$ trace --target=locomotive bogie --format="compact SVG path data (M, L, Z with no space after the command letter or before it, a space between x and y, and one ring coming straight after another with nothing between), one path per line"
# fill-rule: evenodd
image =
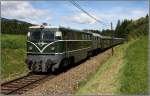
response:
M40 55L36 54L38 55L28 55L27 58L27 63L29 67L30 65L30 70L31 70L35 72L46 72L51 71L51 68L54 67L57 69L61 61L64 57L64 55L62 54L43 54L45 55L39 54Z

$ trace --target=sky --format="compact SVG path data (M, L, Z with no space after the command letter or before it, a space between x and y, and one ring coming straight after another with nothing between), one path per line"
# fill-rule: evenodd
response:
M79 9L73 5L70 1L64 0L66 1L1 1L1 17L7 18L10 19L16 19L28 22L39 25L45 22L49 24L49 25L60 26L68 27L78 29L96 29L100 30L105 29L110 29L110 25L111 21L113 24L113 28L115 28L118 20L131 19L135 20L136 19L146 16L146 14L149 14L149 4L148 0L125 0L127 1L119 0L112 0L104 1L98 0L100 1L93 0L95 1L78 0L74 2L76 2L85 10L94 17L104 23L99 23L84 13Z

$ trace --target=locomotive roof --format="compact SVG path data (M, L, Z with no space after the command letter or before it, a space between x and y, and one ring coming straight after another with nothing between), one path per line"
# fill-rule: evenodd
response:
M43 28L41 27L48 28L60 28L57 26L44 26L38 25L36 26L31 26L28 28Z
M31 26L28 28L53 28L60 29L62 31L69 30L73 32L73 31L76 32L80 32L87 33L91 34L91 32L84 31L70 28L58 26L46 26L39 25L35 26Z

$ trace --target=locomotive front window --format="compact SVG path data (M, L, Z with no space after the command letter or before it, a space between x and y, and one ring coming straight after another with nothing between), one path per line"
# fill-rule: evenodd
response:
M45 29L45 30L42 31L42 39L45 41L53 41L54 39L54 32L50 30Z
M36 29L31 29L29 30L31 35L30 35L29 39L32 41L53 41L54 39L54 30L49 29L45 29L35 28Z
M28 30L30 31L30 35L29 39L34 41L38 41L41 40L41 30L43 29L30 29L32 30Z

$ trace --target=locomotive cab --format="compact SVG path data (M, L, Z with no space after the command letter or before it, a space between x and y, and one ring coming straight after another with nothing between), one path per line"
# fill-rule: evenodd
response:
M59 63L61 62L61 58L63 58L63 55L57 53L62 50L59 50L64 48L59 48L58 43L57 41L62 39L62 32L58 30L60 29L58 27L50 26L45 26L41 25L43 26L33 26L29 27L29 32L27 34L27 57L26 62L30 70L37 72L44 72L53 71L57 68Z

